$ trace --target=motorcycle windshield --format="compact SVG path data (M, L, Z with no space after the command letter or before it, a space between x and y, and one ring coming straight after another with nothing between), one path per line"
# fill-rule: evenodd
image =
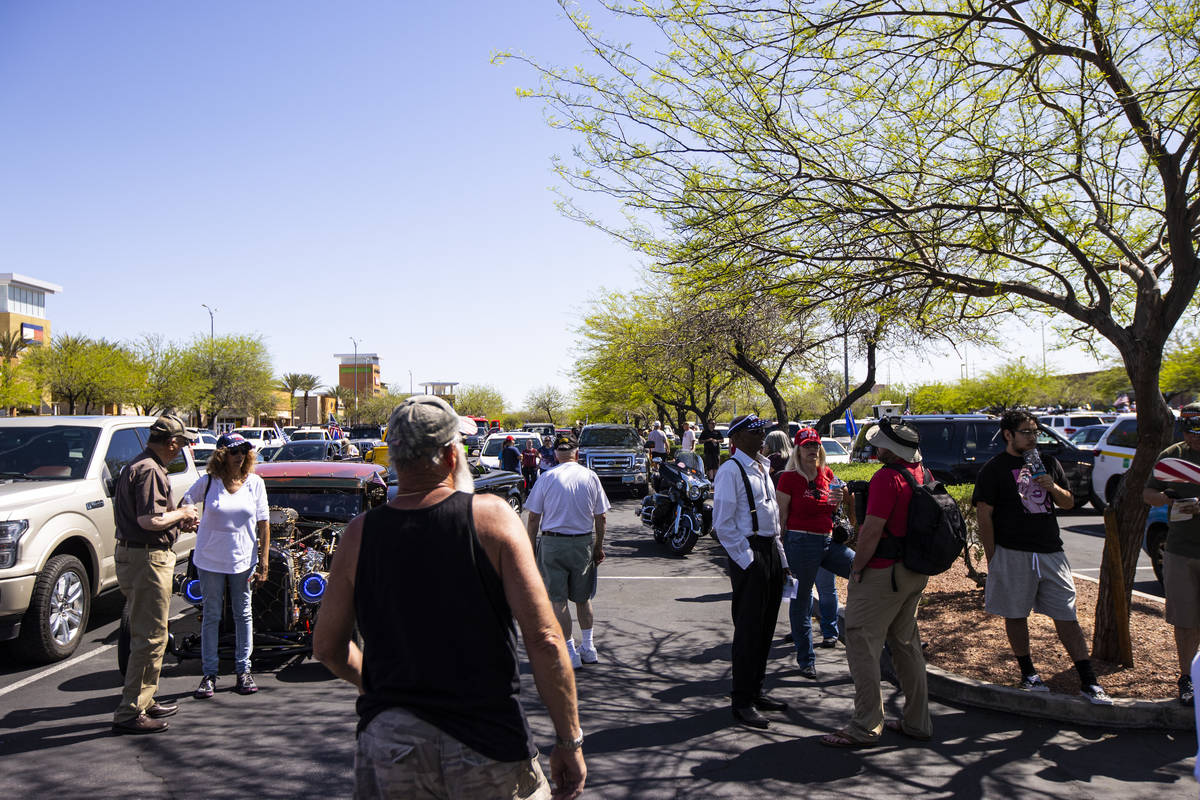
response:
M672 463L685 470L696 472L703 472L703 461L700 455L694 452L680 450L673 455Z

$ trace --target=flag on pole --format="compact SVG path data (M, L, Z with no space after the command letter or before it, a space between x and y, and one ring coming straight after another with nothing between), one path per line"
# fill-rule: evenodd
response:
M332 412L331 412L328 419L327 428L331 439L337 439L342 438L344 434L343 431L338 424Z
M845 417L848 434L852 437L857 436L858 428L851 412L848 408L845 413Z

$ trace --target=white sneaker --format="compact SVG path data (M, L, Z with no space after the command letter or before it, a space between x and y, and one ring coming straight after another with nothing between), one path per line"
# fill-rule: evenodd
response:
M571 649L569 653L571 665L574 668L579 668L583 664L578 650Z
M1099 705L1113 705L1113 701L1101 686L1094 684L1085 689L1081 690L1081 694L1089 699L1091 703Z
M1032 675L1024 676L1018 686L1019 689L1036 692L1049 692L1049 687L1043 681L1037 673Z
M594 664L598 663L598 654L596 648L589 648L581 646L578 650L578 652L583 664Z

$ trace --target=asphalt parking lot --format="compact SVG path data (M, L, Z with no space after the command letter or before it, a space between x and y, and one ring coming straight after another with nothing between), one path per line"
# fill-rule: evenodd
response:
M793 704L765 733L732 726L728 708L729 652L729 587L716 541L704 540L687 559L666 558L634 516L635 501L617 501L610 515L608 554L596 603L596 638L603 662L577 674L590 775L587 796L607 798L771 798L784 794L812 797L881 797L1196 798L1199 790L1191 774L1196 737L1153 731L1108 732L935 703L935 741L928 746L888 737L881 748L865 752L832 751L818 745L814 737L842 725L852 705L852 689L841 649L817 651L822 678L814 684L798 676L783 640L787 613L783 613L768 678L772 692ZM197 662L166 666L161 695L181 698L181 710L165 735L115 738L108 729L120 684L113 647L119 604L102 604L79 655L50 669L15 665L0 647L0 744L6 796L173 797L348 797L354 728L353 691L310 660L258 672L260 693L246 698L233 693L227 678L211 702L189 699L200 673ZM539 746L547 750L553 733L527 673L522 691ZM1093 541L1098 566L1100 540L1084 530L1067 534L1077 570ZM1086 514L1064 518L1067 528L1089 528ZM894 693L885 685L889 714L896 712Z

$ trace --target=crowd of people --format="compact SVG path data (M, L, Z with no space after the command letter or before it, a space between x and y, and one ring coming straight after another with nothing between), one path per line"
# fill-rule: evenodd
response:
M389 419L387 441L398 490L392 500L352 520L337 550L314 639L314 653L333 673L358 687L355 797L578 797L586 779L574 670L603 660L594 635L594 600L610 505L596 474L578 464L576 439L563 435L517 452L530 487L525 522L499 497L476 495L461 438L475 427L438 397L420 396L403 401ZM766 691L767 668L779 610L786 592L798 674L816 680L815 649L843 645L855 692L853 710L846 724L819 741L836 748L876 747L886 731L926 742L934 735L916 610L929 577L904 563L909 507L918 486L934 480L922 463L919 432L906 423L884 419L866 436L883 466L871 478L853 549L845 541L847 488L829 469L818 431L804 426L791 439L751 413L735 418L728 431L732 455L720 464L720 437L708 423L698 435L685 426L684 443L702 448L714 482L713 532L726 553L732 592L731 713L736 723L763 730L787 703ZM196 564L205 595L200 700L211 696L217 680L216 628L226 590L235 616L237 692L252 693L250 588L267 577L269 537L265 490L253 472L254 450L237 434L222 436L207 472L174 508L165 466L192 437L176 416L156 420L146 450L121 473L114 496L118 527L117 574L130 605L131 657L112 729L120 734L163 731L178 705L156 699L178 530L197 530ZM1075 590L1053 510L1074 504L1061 465L1051 457L1029 460L1039 430L1033 414L1012 410L999 422L1006 449L982 467L973 497L989 572L984 609L1002 620L1023 690L1048 691L1033 663L1027 619L1034 611L1050 617L1078 673L1081 694L1092 704L1112 703L1097 679L1075 611ZM1200 638L1200 485L1154 478L1144 489L1147 504L1172 506L1164 567L1167 620L1175 627L1180 662L1179 700L1193 702L1191 672ZM557 737L544 776L519 694L518 631ZM1200 403L1184 408L1184 441L1165 450L1162 457L1200 465ZM884 718L879 658L886 644L905 699L901 718ZM822 641L812 635L812 590L817 591ZM652 453L669 446L660 425L650 430ZM842 621L834 575L849 581ZM573 638L571 603L580 627L580 643Z

